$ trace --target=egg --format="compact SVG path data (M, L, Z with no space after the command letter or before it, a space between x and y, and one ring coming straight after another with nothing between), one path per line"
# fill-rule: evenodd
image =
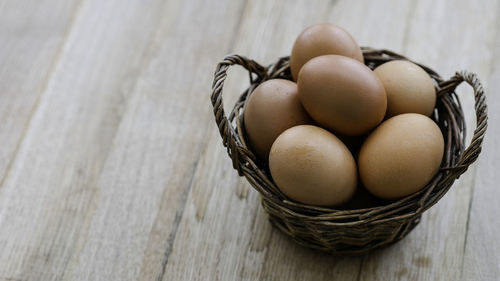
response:
M391 118L385 121L371 133L361 147L358 157L358 168L361 181L369 192L378 197L385 199L396 199L404 197L420 190L431 180L438 170L442 160L444 149L444 140L441 131L434 121L426 116L414 113L406 113Z
M293 46L290 58L290 67L292 75L295 81L302 66L313 57L330 54L335 54L350 57L359 61L362 63L364 61L362 52L359 46L350 34L342 28L336 25L327 23L311 25L303 31L296 40Z
M249 143L253 151L262 159L267 161L270 149L275 139L285 130L294 126L304 124L311 124L312 120L308 115L299 101L297 87L296 83L282 79L271 79L260 84L251 94L245 105L244 114L244 121L245 129Z
M374 73L368 67L356 60L347 57L336 55L326 55L312 58L301 69L297 82L300 101L313 120L322 127L340 134L350 136L362 135L373 128L383 120L386 111L387 99L383 85Z
M374 71L375 75L379 78L384 86L387 96L387 117L391 117L403 113L419 113L427 116L431 115L434 109L436 101L436 93L433 81L426 71L417 65L411 62L404 60L395 60L383 64L377 67Z
M305 204L321 206L333 206L347 202L355 193L357 182L357 167L353 157L345 145L333 134L319 127L311 125L299 125L291 128L283 132L273 143L269 157L269 166L272 178L279 189L291 199Z

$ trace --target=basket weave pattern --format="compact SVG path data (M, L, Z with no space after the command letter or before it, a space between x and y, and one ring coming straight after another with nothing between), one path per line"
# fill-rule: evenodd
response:
M431 77L435 82L437 89L436 109L432 116L442 130L445 142L445 152L440 170L427 186L419 192L385 205L364 209L344 210L306 205L288 200L273 182L266 163L259 162L252 151L246 145L243 118L244 104L254 89L265 80L279 78L291 80L289 65L289 57L284 57L269 66L265 67L250 59L236 55L229 55L216 68L211 97L216 122L225 146L235 168L240 176L244 176L261 195L263 207L274 225L301 245L333 254L361 254L376 248L391 244L406 236L419 222L422 213L436 203L449 189L453 183L478 157L487 125L487 109L483 87L475 74L464 71L458 72L448 80L443 80L435 71L418 63ZM250 86L240 97L228 117L225 113L222 100L222 91L228 68L233 65L240 65L249 71ZM465 150L465 121L461 105L454 89L462 82L470 84L474 90L476 121L476 127L470 144ZM362 48L366 65L372 69L387 61L406 58L391 51Z

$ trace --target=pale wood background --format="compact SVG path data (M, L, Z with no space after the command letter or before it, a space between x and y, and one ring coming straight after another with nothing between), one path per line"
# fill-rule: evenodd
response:
M497 165L500 158L500 1L440 0L404 1L236 0L3 0L0 6L0 280L397 280L500 280L500 194ZM316 253L298 246L269 225L259 203L259 196L232 168L215 127L209 102L210 87L216 63L229 53L240 53L267 64L290 51L294 38L305 26L329 20L348 29L361 45L392 49L433 67L446 78L457 70L467 69L478 73L486 87L490 115L489 128L481 157L438 204L425 214L421 223L408 237L394 246L360 257L339 258ZM240 69L231 72L225 91L225 102L229 107L247 83L245 72ZM471 89L465 86L459 90L471 129L474 123Z

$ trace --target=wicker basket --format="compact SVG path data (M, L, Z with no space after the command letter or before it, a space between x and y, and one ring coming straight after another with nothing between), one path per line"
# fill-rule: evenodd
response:
M245 102L256 86L266 80L276 78L291 79L289 67L289 57L284 57L267 67L262 66L254 61L238 55L232 55L226 57L216 68L211 97L216 122L234 167L240 176L245 176L250 183L261 195L263 207L268 214L271 222L279 229L294 239L297 243L315 249L333 254L360 254L396 242L405 236L419 223L422 213L436 203L449 189L453 183L478 157L487 125L487 109L483 87L475 75L466 71L458 72L448 80L444 80L430 68L419 64L435 81L437 89L436 109L432 117L438 124L443 132L445 143L445 154L439 172L424 189L397 201L389 202L384 205L365 209L343 210L306 205L288 200L273 182L266 163L258 162L253 152L247 147L243 125L243 110ZM222 91L228 68L236 63L248 70L250 78L250 86L239 98L230 115L226 117L222 100ZM476 123L476 128L469 147L464 150L465 123L461 105L454 89L464 81L474 88ZM366 65L372 69L387 61L406 58L390 51L362 48Z

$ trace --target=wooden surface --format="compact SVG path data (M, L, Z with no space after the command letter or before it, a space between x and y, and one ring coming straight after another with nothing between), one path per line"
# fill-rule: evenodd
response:
M439 0L406 1L238 0L3 0L0 6L0 280L387 280L498 280L500 273L500 189L498 185L498 163L500 156L500 0ZM359 257L331 257L297 246L270 225L260 205L258 193L232 169L215 126L209 101L210 88L216 63L229 53L243 54L265 64L289 53L294 39L305 26L324 21L336 23L348 29L361 45L391 49L431 66L446 78L461 68L476 72L485 84L489 108L489 126L481 157L440 202L425 214L420 225L406 238L392 247ZM232 70L223 93L228 109L248 82L246 73L240 69ZM472 90L464 85L459 90L470 130L474 123Z

